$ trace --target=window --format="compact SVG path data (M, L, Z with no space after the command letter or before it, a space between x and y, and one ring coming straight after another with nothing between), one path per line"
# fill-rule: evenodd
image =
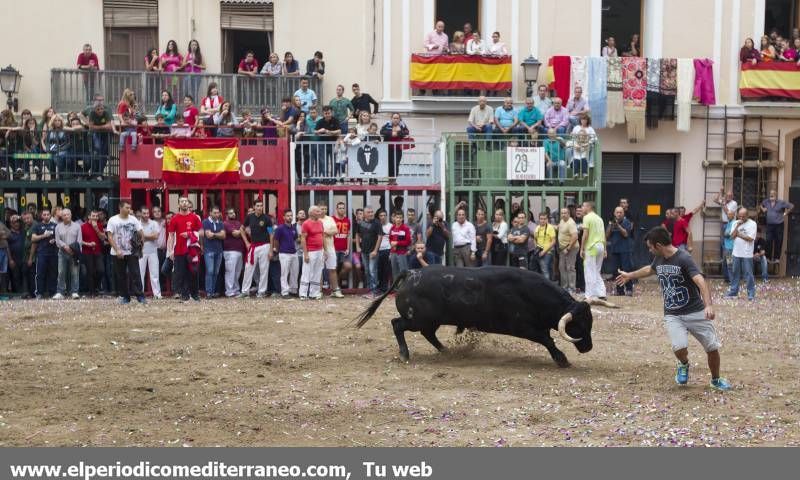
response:
M797 6L798 0L766 0L765 7L765 22L764 33L769 34L773 29L777 30L778 34L788 38L791 34L791 30L798 25L797 20ZM759 40L755 39L756 43Z
M248 50L253 50L260 66L268 61L268 57L272 50L272 36L274 28L274 8L271 0L221 0L221 7L220 16L222 32L222 71L228 73L235 73L240 61ZM302 59L295 58L299 63ZM301 69L305 66L301 62ZM279 55L281 61L283 56Z
M105 31L105 64L103 68L109 70L140 70L144 69L143 60L149 48L158 48L158 13L157 0L103 0L103 15Z
M451 40L455 31L463 31L463 27L465 23L471 23L474 31L480 31L480 20L479 16L480 6L480 0L437 0L436 4L435 21L442 20L445 24L445 31ZM434 28L433 24L424 26L426 33ZM489 38L490 32L480 32L483 38Z
M616 41L617 50L620 55L629 50L630 40L634 34L640 34L639 51L639 56L642 56L642 42L641 38L642 26L642 0L602 0L601 33L604 47L606 38L613 36Z

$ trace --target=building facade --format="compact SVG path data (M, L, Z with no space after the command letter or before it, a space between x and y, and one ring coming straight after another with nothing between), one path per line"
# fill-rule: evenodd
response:
M464 132L468 110L475 104L474 95L456 96L422 95L410 87L411 54L424 51L424 38L438 19L444 21L449 35L468 21L486 38L499 31L512 56L512 98L517 105L524 101L526 89L521 61L531 55L543 62L537 84L545 82L547 60L556 55L599 56L606 37L614 36L621 52L631 34L640 34L642 56L650 58L706 58L712 60L716 105L693 105L691 130L679 133L673 120L661 121L657 129L648 129L644 141L629 143L624 125L602 129L604 213L608 214L615 196L626 196L642 206L658 191L660 205L681 204L691 209L704 200L713 208L712 195L723 188L734 189L739 200L752 209L774 187L780 198L800 202L800 102L742 101L739 89L741 70L738 53L746 37L757 39L774 27L787 36L798 23L798 0L431 0L262 1L258 0L76 0L68 2L36 0L11 3L11 14L0 18L5 45L0 63L14 65L23 74L19 103L37 114L55 102L51 97L51 68L72 68L83 43L91 43L104 69L141 70L148 47L163 51L168 40L175 40L183 52L192 38L201 44L208 73L232 74L242 54L251 48L262 63L270 53L291 51L303 69L316 50L323 51L327 69L322 88L326 104L340 83L348 87L355 82L381 102L381 112L401 112L411 128L435 138L447 132ZM713 241L715 227L697 217L692 221L695 245ZM787 231L786 250L796 253L789 263L797 262L800 239ZM695 250L705 263L716 255L712 246ZM640 222L642 227L656 223L664 211L653 210L652 219ZM707 218L718 217L720 211L709 208Z

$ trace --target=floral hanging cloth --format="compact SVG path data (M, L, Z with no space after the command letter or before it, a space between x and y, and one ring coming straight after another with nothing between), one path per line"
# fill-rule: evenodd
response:
M634 143L645 140L645 123L647 78L646 79L647 66L647 59L638 57L622 57L623 102L628 136L629 141Z

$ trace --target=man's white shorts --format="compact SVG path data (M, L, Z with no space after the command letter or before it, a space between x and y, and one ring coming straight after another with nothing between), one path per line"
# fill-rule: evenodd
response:
M325 251L325 255L326 257L324 261L324 268L328 270L337 270L337 256L335 250L331 250L329 251Z
M671 340L673 351L677 351L688 347L688 333L692 334L704 348L706 352L711 352L719 349L721 345L712 321L706 319L704 310L684 315L665 315L664 319L665 323L665 327Z

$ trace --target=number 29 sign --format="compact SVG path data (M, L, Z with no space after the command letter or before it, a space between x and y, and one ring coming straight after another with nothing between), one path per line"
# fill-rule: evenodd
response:
M544 149L540 147L509 147L507 150L507 180L545 180L545 160Z

